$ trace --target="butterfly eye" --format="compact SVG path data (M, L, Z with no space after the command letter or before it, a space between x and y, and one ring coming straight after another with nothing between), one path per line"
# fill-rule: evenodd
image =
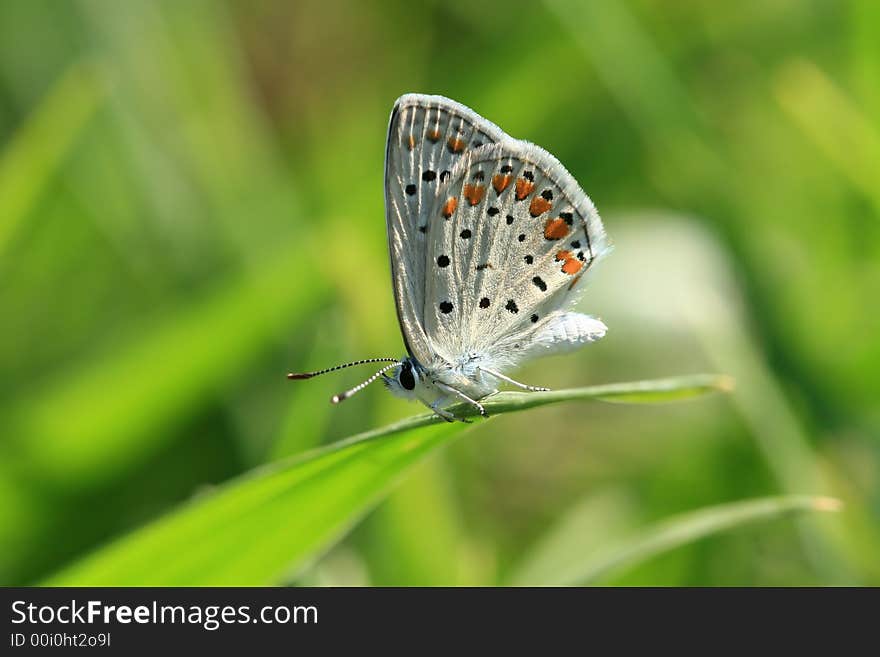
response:
M412 371L412 365L408 362L403 362L398 379L402 387L407 390L413 390L416 384L414 375Z

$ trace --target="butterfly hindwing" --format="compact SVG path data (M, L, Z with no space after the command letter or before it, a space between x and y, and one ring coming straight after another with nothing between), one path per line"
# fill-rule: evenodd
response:
M385 176L386 216L394 294L400 326L409 352L421 362L429 362L433 353L432 341L425 325L426 249L431 211L435 203L438 188L446 186L458 162L469 153L486 145L509 139L499 128L464 106L441 96L409 94L398 99L391 116L387 143Z
M516 349L526 351L531 336L560 314L556 312L579 295L581 278L608 250L608 242L597 211L579 185L552 155L532 144L507 137L496 144L483 146L464 155L437 191L427 233L423 325L436 352L451 362L467 354L499 354L503 361L517 362Z

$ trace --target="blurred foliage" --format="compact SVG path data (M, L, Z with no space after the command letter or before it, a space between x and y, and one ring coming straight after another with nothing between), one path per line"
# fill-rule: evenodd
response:
M602 583L669 585L880 584L880 187L880 10L873 0L744 3L550 0L520 5L503 2L208 1L11 0L0 4L0 563L0 583L45 582L154 521L196 504L213 487L268 464L416 412L375 386L334 409L327 397L359 380L361 371L291 385L283 373L366 356L401 354L385 253L382 182L383 141L390 105L404 91L442 93L467 104L515 136L539 143L561 158L597 204L617 248L591 284L583 306L610 326L608 337L570 357L530 363L517 378L557 388L711 371L726 371L738 380L735 392L680 405L634 406L570 403L482 422L420 466L328 552L286 576L287 584L489 584L521 581L548 543L561 564L576 564L644 528L698 509L759 497L829 495L844 501L841 514L775 519L695 540L603 577ZM215 530L229 553L211 552L242 582L262 555L239 552L238 536L311 527L309 503L299 510L269 505L262 520ZM180 570L202 552L182 544Z

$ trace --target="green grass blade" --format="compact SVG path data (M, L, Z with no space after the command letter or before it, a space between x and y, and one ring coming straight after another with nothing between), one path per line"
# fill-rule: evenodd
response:
M694 375L645 381L603 385L535 393L502 392L485 401L484 405L490 413L520 410L562 401L595 399L608 402L625 403L656 403L682 400L714 392L729 392L733 386L733 380L727 375Z
M751 523L777 518L795 513L839 511L841 507L840 501L834 498L799 495L762 498L714 506L683 514L661 522L628 539L613 542L594 554L586 556L578 573L562 584L593 584L605 579L608 574L632 567L662 553L717 533L741 527Z
M99 106L103 95L103 90L91 68L83 64L74 64L56 83L42 103L20 128L0 156L0 256L4 252L19 226L87 123Z
M622 486L613 486L593 492L561 512L560 516L553 526L543 533L525 555L501 581L502 585L519 586L561 586L576 581L582 571L585 559L601 550L610 542L618 538L631 535L640 525L639 509L635 497Z
M868 115L813 63L803 59L796 59L789 62L781 69L775 81L774 89L777 100L782 108L791 119L828 159L880 209L880 178L876 164L880 159L880 134Z
M208 497L197 499L180 510L116 542L51 578L48 583L59 585L93 584L136 585L252 585L277 583L328 547L381 498L407 468L461 429L458 425L444 424L420 431L400 430L378 441L376 432L361 435L358 440L334 445L307 458L264 468L222 487Z
M445 422L430 414L419 415L338 442L326 448L256 470L97 551L47 580L52 585L252 585L277 583L325 550L397 483L409 469L436 448L449 442L469 425ZM492 413L510 412L563 401L586 399L621 399L634 394L640 402L652 397L670 399L677 385L686 397L723 388L724 377L704 376L536 393L502 393L486 401ZM470 409L455 409L461 416L471 413Z

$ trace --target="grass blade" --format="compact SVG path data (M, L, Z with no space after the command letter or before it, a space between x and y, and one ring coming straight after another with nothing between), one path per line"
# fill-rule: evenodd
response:
M545 531L514 567L501 581L502 585L517 586L561 586L576 581L582 571L585 559L597 553L613 540L631 535L640 525L639 508L635 497L621 485L592 492L561 513L554 525Z
M565 584L594 584L604 579L609 573L634 566L662 553L717 533L737 528L755 522L777 518L795 513L840 511L842 505L839 500L830 497L795 495L768 497L709 507L677 516L661 522L629 539L615 542L585 559L578 574Z
M774 93L781 107L791 119L815 145L848 179L880 208L879 178L876 164L880 156L880 134L868 116L813 63L802 59L796 59L783 66L775 80Z
M657 403L683 400L714 392L730 392L733 388L733 380L730 376L709 374L667 378L645 381L603 385L535 393L502 392L485 401L484 406L491 412L506 412L525 409L563 401L594 399L614 403Z
M334 542L393 487L409 469L436 448L451 441L469 425L445 422L425 413L336 443L331 446L256 470L225 485L88 556L48 580L53 585L243 585L274 584L305 565ZM563 401L585 399L671 399L678 387L683 397L724 389L725 377L703 376L535 393L500 393L485 403L492 413L510 412ZM457 408L459 415L471 414L471 409Z
M38 108L21 127L0 156L0 255L4 252L20 225L102 101L103 91L91 67L81 63L72 65L54 86Z

